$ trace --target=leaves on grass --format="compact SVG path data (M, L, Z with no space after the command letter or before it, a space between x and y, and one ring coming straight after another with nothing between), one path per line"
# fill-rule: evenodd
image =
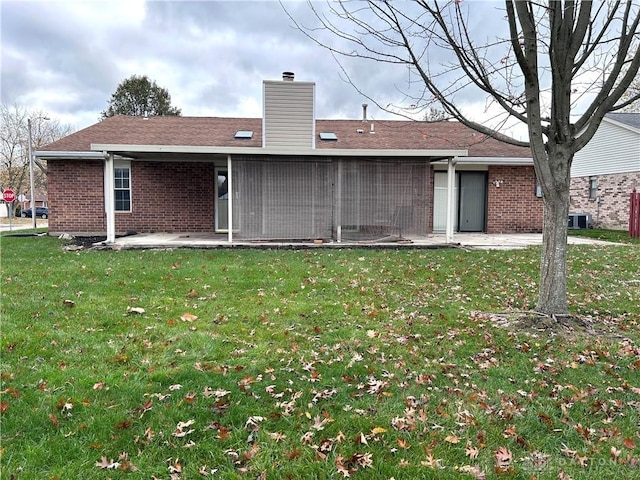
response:
M562 463L564 470L546 475L561 478L583 475L595 461L633 472L638 468L638 437L631 420L640 407L640 390L632 380L640 369L640 349L631 338L593 338L573 344L548 335L496 329L495 318L476 309L479 297L498 306L524 302L536 279L521 267L508 274L517 287L507 284L488 266L493 257L479 256L472 268L460 260L444 266L423 252L413 252L419 262L395 252L392 260L350 259L336 251L318 261L315 252L305 252L302 273L287 262L250 263L261 279L248 282L238 265L244 262L241 255L213 274L209 258L194 270L188 257L175 262L169 279L166 261L158 284L149 270L138 281L156 287L161 294L128 292L135 287L125 278L120 291L130 304L144 303L147 308L129 307L123 320L121 306L108 319L79 318L85 338L71 332L69 313L56 298L50 311L36 311L44 326L49 315L55 334L29 353L24 336L35 343L47 330L30 324L2 350L25 364L2 376L0 411L4 420L18 411L34 411L47 426L51 438L83 439L84 429L92 435L85 448L96 468L132 472L160 459L152 478L179 480L192 477L295 478L306 475L352 478L429 475L481 479L492 476L533 478L537 471ZM81 364L90 351L105 350L106 366ZM632 338L638 322L608 314L603 321L623 323ZM200 283L201 273L212 285L219 273L218 295L202 296L211 286ZM474 292L463 286L466 276L484 278ZM34 398L47 409L24 408L24 397ZM102 433L92 427L100 422L104 411L111 416ZM117 453L132 446L135 457ZM553 436L554 442L540 440L543 435ZM206 302L216 297L215 310ZM243 287L226 290L231 283ZM95 472L106 477L118 473Z

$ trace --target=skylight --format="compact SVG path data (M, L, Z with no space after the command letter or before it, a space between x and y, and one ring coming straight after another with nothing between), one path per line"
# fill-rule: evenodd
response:
M247 130L240 130L236 132L235 137L237 139L251 139L253 135L253 131Z
M331 132L322 132L319 134L321 140L331 140L335 141L338 139L335 133Z

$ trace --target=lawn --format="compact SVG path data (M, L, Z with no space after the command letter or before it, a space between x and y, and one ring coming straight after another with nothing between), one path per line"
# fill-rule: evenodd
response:
M583 479L600 478L632 479L640 476L640 248L636 245L569 248L569 299L572 312L594 325L596 332L527 329L507 325L508 313L530 310L535 302L540 248L513 251L421 250L285 250L64 251L62 241L51 237L1 238L1 479L260 479L337 478L390 479L443 478Z

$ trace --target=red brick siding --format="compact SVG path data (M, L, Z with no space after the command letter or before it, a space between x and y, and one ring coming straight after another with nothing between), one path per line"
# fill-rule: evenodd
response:
M487 233L537 233L542 231L543 215L543 204L542 199L535 196L536 179L533 167L497 166L490 166L488 173L487 218ZM501 181L500 186L496 188L496 183Z
M132 212L116 213L116 233L135 231L139 233L156 232L210 232L214 230L214 192L215 166L210 163L191 163L139 162L133 161L131 165L131 180ZM106 235L106 217L104 211L104 167L102 162L64 160L49 162L48 173L49 203L50 207L49 230L52 235L60 233Z
M214 180L215 168L212 163L131 162L132 212L116 213L116 231L121 232L132 230L139 233L156 232L214 232Z
M48 162L47 171L49 214L49 232L53 234L65 233L86 234L103 234L106 230L106 223L104 209L104 163L99 161L73 160L54 160Z

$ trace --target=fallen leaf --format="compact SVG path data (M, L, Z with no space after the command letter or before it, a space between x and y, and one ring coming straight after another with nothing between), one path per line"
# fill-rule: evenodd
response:
M102 469L117 469L120 465L120 463L113 460L114 459L108 460L107 461L107 457L103 456L102 456L100 461L96 461L94 465Z
M141 315L145 313L145 309L140 307L127 307L127 311L126 309L127 314L136 314Z
M475 447L469 442L467 442L465 449L465 455L472 459L476 459L478 457L479 453L479 449Z
M181 320L187 322L193 322L197 320L198 318L197 316L189 313L185 313L180 316Z
M486 474L481 470L479 466L475 465L473 466L465 465L459 468L459 470L464 473L466 473L476 480L485 480L486 476Z
M398 437L397 443L399 447L405 449L409 449L410 447L410 445L404 438L400 437L399 439Z
M452 435L447 435L444 440L445 442L453 444L456 444L460 442L460 440L456 435L450 434Z
M512 460L512 452L506 447L499 447L494 453L495 460L495 464L497 473L503 473L509 470Z

